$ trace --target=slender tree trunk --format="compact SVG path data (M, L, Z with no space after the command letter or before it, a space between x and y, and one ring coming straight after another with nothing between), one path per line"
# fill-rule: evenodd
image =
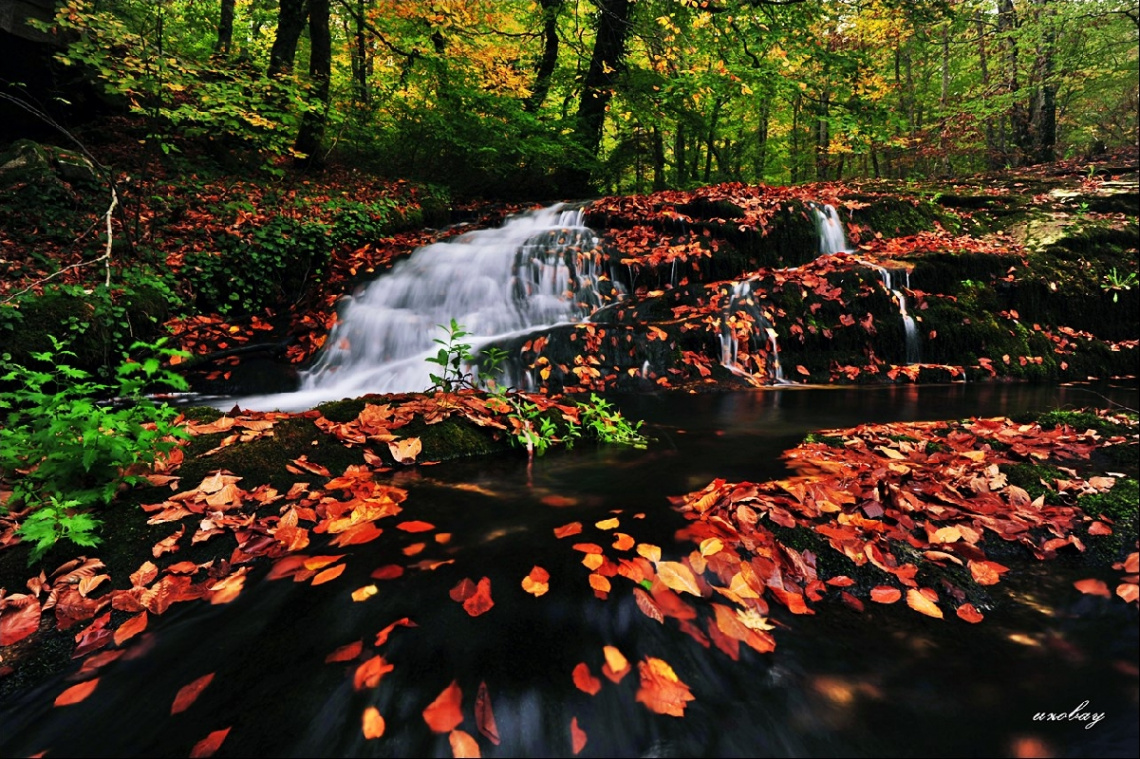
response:
M309 0L309 17L310 51L309 73L313 86L313 91L321 107L304 113L296 144L296 150L306 156L298 162L310 166L320 163L320 150L326 121L331 70L330 0Z
M667 185L665 170L665 158L664 141L659 128L656 124L652 129L653 174L652 188L654 192L660 191L665 189Z
M1008 117L1009 140L1016 155L1007 156L1007 161L1016 165L1022 165L1030 148L1029 119L1027 110L1018 94L1019 89L1018 76L1018 49L1015 33L1018 22L1015 9L1012 0L1000 0L998 18L999 31L1002 32L1002 43L1004 56L1005 76L1003 88L1012 101Z
M577 116L577 131L579 143L590 155L597 156L601 144L607 107L612 99L617 78L624 67L625 45L629 30L628 18L631 0L596 0L599 11L596 36L589 66L584 81Z
M684 188L688 181L686 132L684 122L678 119L674 143L674 158L676 170L676 185L680 188Z
M950 22L946 21L943 25L941 39L941 56L940 131L940 148L941 176L946 177L951 176L949 133L951 127L949 98L950 86L950 46L949 42L950 28Z
M716 133L722 101L718 97L715 101L709 124L706 141L706 153L703 180L706 184L710 182L712 163Z
M280 0L278 22L275 40L271 49L267 75L275 77L293 68L299 39L304 29L307 16L306 11L306 0Z
M231 53L236 0L221 0L219 21L214 53L227 56Z
M524 104L525 110L533 113L540 109L549 91L551 77L556 68L559 50L559 40L557 26L559 13L563 4L563 0L539 0L543 13L543 50L536 72L534 88Z
M995 134L995 127L993 115L989 111L988 100L991 94L991 87L988 63L985 28L982 14L979 9L975 14L975 22L978 41L978 52L980 71L982 79L982 91L981 95L982 105L985 115L986 163L987 168L992 170L1000 167L997 160L998 150Z
M1034 0L1036 20L1041 30L1037 48L1037 55L1034 68L1036 87L1031 108L1030 130L1033 144L1033 159L1038 162L1050 162L1055 160L1056 130L1056 87L1053 81L1055 36L1052 25L1053 21L1052 17L1051 0Z
M371 93L369 83L372 66L372 59L370 55L366 29L364 24L367 8L366 0L358 0L356 13L352 14L354 18L355 26L352 32L353 44L350 49L350 58L357 104L367 110L371 101Z

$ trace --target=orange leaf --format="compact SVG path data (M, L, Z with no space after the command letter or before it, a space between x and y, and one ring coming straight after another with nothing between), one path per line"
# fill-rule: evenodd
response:
M475 715L477 727L480 733L495 745L499 745L501 741L493 712L488 689L485 682L481 682L477 692L475 704Z
M625 533L620 533L615 533L615 540L612 546L615 549L621 551L625 551L634 547L636 541L633 537Z
M606 645L603 649L605 660L602 669L602 674L615 683L619 683L631 669L629 662L620 651L616 647Z
M190 754L190 759L205 759L212 756L221 746L232 728L228 727L224 729L211 732L208 736L197 743L193 748Z
M380 738L384 734L386 725L384 719L375 706L369 706L364 711L362 717L362 728L363 734L366 739L373 739Z
M358 656L362 652L363 646L362 640L358 640L352 643L347 644L336 649L325 658L325 663L350 661Z
M479 616L488 611L493 607L494 603L491 596L491 583L489 578L483 576L478 583L475 592L470 597L463 601L463 606L465 610L470 616L475 617Z
M521 582L522 588L527 592L537 597L544 595L549 589L549 573L544 569L536 565L532 569L528 576L523 578Z
M600 689L602 685L600 679L594 677L585 662L578 663L572 672L572 678L574 683L577 688L590 695L595 695Z
M424 521L416 520L402 522L396 525L397 529L412 533L426 532L435 529L435 525Z
M214 677L214 673L210 673L195 680L178 691L171 708L171 715L179 714L187 709L194 703L201 693L212 681Z
M81 702L87 698L95 689L99 681L99 677L94 679L72 686L63 691L53 702L56 707L76 704Z
M373 571L370 576L374 579L383 580L394 579L402 576L404 572L404 568L398 565L390 564L379 568Z
M659 578L669 588L678 592L687 592L700 598L701 593L695 577L690 569L682 563L664 561L657 564L656 569Z
M321 585L337 578L346 570L346 564L340 564L324 570L317 574L310 583L314 586Z
M1074 587L1082 593L1101 596L1110 598L1111 594L1105 582L1101 580L1089 578L1074 582Z
M907 590L906 599L907 605L914 610L931 617L941 619L943 618L943 613L939 607L923 593L917 589L912 588Z
M640 588L635 588L634 591L635 600L640 610L648 617L660 623L664 624L664 613L658 604L645 591Z
M41 604L34 595L24 594L13 594L5 598L3 610L0 610L0 646L6 646L17 642L29 636L39 628L41 617Z
M398 463L405 464L410 464L414 463L416 458L422 451L422 444L420 438L407 438L388 442L389 451L393 457Z
M679 717L683 717L687 702L695 699L687 685L681 682L669 664L662 660L648 656L644 662L639 662L640 687L635 699L654 712Z
M1122 583L1117 586L1116 591L1117 595L1126 602L1131 603L1136 602L1140 597L1140 587L1135 583Z
M608 519L602 520L595 523L595 527L600 530L611 530L617 528L620 524L619 518L610 518Z
M387 641L390 634L397 626L410 627L414 627L419 626L407 617L404 617L388 625L379 632L375 640L374 645L378 647L384 645Z
M876 586L870 590L870 599L876 603L889 604L897 602L902 596L900 589L889 586Z
M1104 523L1099 521L1093 521L1089 527L1089 534L1097 536L1109 535L1113 534L1111 527Z
M478 745L474 738L466 732L456 729L449 732L449 741L455 759L479 759L481 755Z
M354 689L358 691L368 688L375 688L383 676L395 668L379 655L375 655L358 666L354 674Z
M611 591L611 583L605 576L595 573L591 573L589 576L589 583L594 590L603 593L607 593Z
M989 561L968 561L968 567L973 578L979 585L992 585L997 584L1000 580L1000 575L1008 570L1008 568L995 562Z
M582 524L579 522L573 522L566 525L554 529L554 536L559 539L579 534L582 532Z
M423 718L431 730L438 733L448 733L461 724L463 717L461 712L462 692L456 681L452 681L423 712Z
M796 365L796 369L798 373L804 376L810 376L810 371L805 367L801 365Z
M378 589L376 585L372 584L371 585L363 586L353 591L351 595L354 602L361 602L370 598L378 593Z
M657 546L649 544L641 543L637 545L636 550L639 555L648 560L655 563L661 560L661 549Z
M985 617L970 603L965 603L958 607L956 611L957 616L963 620L972 624L980 623Z
M572 751L576 756L584 748L587 742L587 735L585 731L580 728L576 717L572 717L570 728L572 743Z
M453 601L461 603L465 601L475 593L476 589L475 583L468 578L464 578L449 591L449 595Z

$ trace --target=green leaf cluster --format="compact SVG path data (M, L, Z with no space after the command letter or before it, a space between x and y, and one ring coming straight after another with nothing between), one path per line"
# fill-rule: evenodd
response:
M18 535L33 544L30 563L39 560L60 538L84 546L94 546L100 539L94 534L101 521L90 510L110 505L121 489L138 483L157 458L171 451L187 433L173 423L177 411L144 395L145 391L160 387L186 390L186 381L163 366L163 359L181 353L165 347L162 339L154 344L136 343L131 347L142 359L126 361L117 368L113 386L92 380L90 373L69 365L76 355L53 337L54 351L35 352L32 367L14 363L6 352L0 360L0 379L7 387L0 395L0 407L6 415L0 430L0 476L12 490L9 499L0 509L22 517Z

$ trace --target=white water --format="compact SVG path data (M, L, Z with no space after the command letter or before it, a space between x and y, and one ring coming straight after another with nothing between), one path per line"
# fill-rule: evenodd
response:
M766 336L768 344L767 373L766 382L772 384L789 384L784 376L780 360L776 332L755 302L753 286L754 280L744 280L731 283L731 293L725 293L729 298L723 314L719 338L721 350L721 365L735 374L747 377L755 382L756 376L740 365L738 360L739 343L734 331L730 326L730 321L739 318L736 313L743 312L750 318L752 326L751 333L755 336L761 329Z
M867 262L860 261L865 265L876 270L879 274L884 286L892 295L898 305L905 332L905 364L912 364L920 363L920 346L915 319L908 313L906 298L901 289L895 286L894 275L898 273L884 267ZM910 271L905 269L905 289L910 289Z
M849 252L844 226L835 207L830 204L821 204L811 203L819 231L820 245L819 249L820 255L830 255L841 252Z
M455 319L470 335L461 339L476 351L486 344L561 323L584 320L614 290L599 269L602 258L598 236L584 225L582 210L565 208L561 204L511 217L501 228L469 232L450 241L423 246L342 304L338 324L333 328L315 364L303 374L298 392L241 399L242 407L290 410L309 408L321 402L366 394L423 391L432 385L430 373L441 374L441 367L426 361L442 347L432 340L447 338L443 327Z

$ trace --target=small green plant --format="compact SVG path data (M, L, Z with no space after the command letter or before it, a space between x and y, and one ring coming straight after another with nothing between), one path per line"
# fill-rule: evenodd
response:
M140 361L128 361L117 367L114 386L93 381L88 373L67 364L76 356L53 337L54 351L34 352L35 368L13 363L7 353L0 360L0 380L12 387L0 393L0 408L6 412L5 424L0 429L0 476L12 490L3 510L23 517L17 534L33 545L29 563L37 562L59 539L67 539L81 546L94 546L100 539L94 534L101 521L90 510L110 504L122 487L142 482L142 473L177 445L186 432L172 423L178 412L164 404L156 404L143 392L160 387L186 389L185 380L162 366L163 358L186 354L164 347L163 339L153 344L135 343L130 350L149 354Z
M1101 286L1104 291L1113 291L1113 302L1118 303L1119 292L1129 290L1138 283L1138 276L1136 272L1129 272L1125 275L1119 274L1115 266L1105 276Z
M600 442L627 445L642 449L646 447L648 440L640 431L643 422L639 421L631 425L612 405L592 392L589 402L577 402L581 419L581 426Z

